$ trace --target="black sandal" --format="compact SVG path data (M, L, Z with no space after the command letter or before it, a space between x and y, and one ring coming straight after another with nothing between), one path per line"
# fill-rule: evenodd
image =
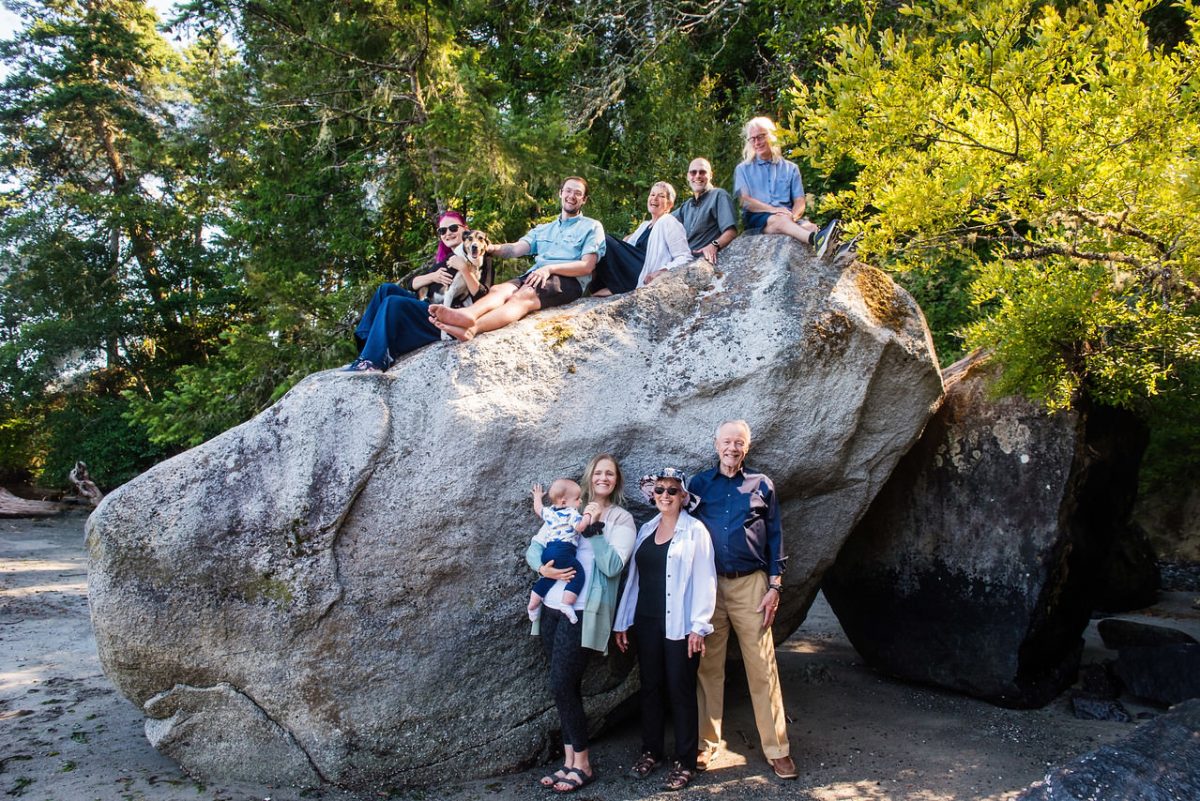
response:
M590 784L595 781L597 777L597 773L594 767L590 774L585 774L580 770L576 768L569 769L566 776L555 783L554 788L555 792L562 794L574 792ZM569 788L565 790L559 790L557 786L561 784Z
M694 777L693 771L685 769L681 762L676 761L669 772L663 784L663 789L670 791L678 791L687 787Z
M645 750L641 755L634 763L631 769L631 773L638 778L644 778L651 774L662 762L650 752Z
M547 789L552 789L555 784L565 779L569 769L564 766L551 774L542 777L539 781L540 786Z

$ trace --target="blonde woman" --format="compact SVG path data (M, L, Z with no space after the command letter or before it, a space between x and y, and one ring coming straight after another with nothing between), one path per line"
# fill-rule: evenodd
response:
M542 617L533 625L533 634L539 634L549 665L550 688L559 714L564 746L564 764L562 768L542 778L540 784L561 793L573 792L595 780L596 773L589 760L588 726L583 706L581 682L589 650L607 653L617 603L619 578L633 551L636 529L632 515L622 507L624 479L618 462L611 454L601 453L590 460L580 481L583 491L584 512L599 522L589 536L582 537L576 556L584 568L585 583L573 607L580 621L573 624L563 612L562 588L574 575L574 570L555 568L552 563L543 565L541 543L531 543L526 554L527 563L542 576L559 582L545 597Z
M652 186L647 196L647 207L650 217L623 240L607 235L604 256L598 261L589 291L596 297L623 293L651 283L666 271L694 260L683 224L670 213L676 200L676 190L669 182L659 181Z

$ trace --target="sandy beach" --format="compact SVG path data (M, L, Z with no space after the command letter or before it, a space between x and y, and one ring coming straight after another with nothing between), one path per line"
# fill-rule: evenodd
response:
M1128 734L1136 724L1077 720L1063 696L1041 710L1011 711L950 693L899 683L867 669L850 645L821 596L801 629L778 649L793 752L801 774L797 781L783 782L768 776L758 747L743 682L730 684L726 723L728 746L684 795L732 799L776 798L889 801L998 801L1012 798L1054 765ZM115 690L100 668L88 615L82 512L44 520L0 520L0 794L37 801L164 801L168 799L327 799L331 801L377 799L545 799L549 794L535 785L545 767L486 780L458 782L451 776L437 787L388 787L355 792L197 782L152 748L144 737L142 713ZM601 780L574 795L595 801L679 796L659 790L660 775L638 781L627 774L640 742L632 720L596 738L592 752ZM1144 615L1200 634L1200 612L1193 608L1195 593L1165 593L1162 604ZM1112 657L1101 645L1090 625L1086 662ZM1123 700L1132 714L1146 716L1156 711Z

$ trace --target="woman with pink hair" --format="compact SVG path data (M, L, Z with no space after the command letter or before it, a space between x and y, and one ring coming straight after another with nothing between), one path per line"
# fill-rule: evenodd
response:
M458 271L462 258L453 252L462 242L467 229L465 215L449 209L439 217L437 223L438 249L428 270L412 278L408 288L392 283L384 283L376 291L355 330L355 338L360 350L359 357L344 369L353 372L378 372L387 369L402 355L441 338L441 332L429 320L429 304L418 297L417 291L427 287L448 287ZM477 282L468 272L466 276L471 301L477 300L488 292L494 280L494 274L488 259Z

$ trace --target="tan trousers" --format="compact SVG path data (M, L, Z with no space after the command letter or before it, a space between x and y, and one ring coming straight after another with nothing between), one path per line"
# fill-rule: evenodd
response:
M707 747L714 747L720 743L724 692L725 666L730 627L737 634L744 663L757 727L764 755L771 760L789 755L789 746L772 630L762 626L763 614L756 610L767 590L767 577L764 571L752 575L733 579L718 577L716 606L712 621L715 630L705 638L705 654L701 659L698 675L698 696L700 738Z

